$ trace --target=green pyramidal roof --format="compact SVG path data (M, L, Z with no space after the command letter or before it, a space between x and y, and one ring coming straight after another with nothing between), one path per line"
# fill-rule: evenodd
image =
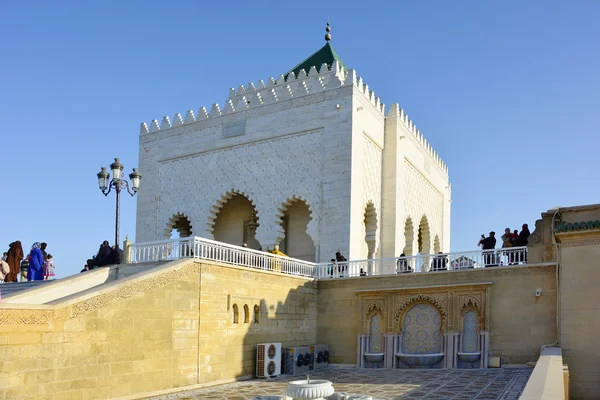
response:
M288 75L293 72L296 77L301 69L303 69L308 73L311 67L314 65L319 73L322 65L322 64L326 63L329 69L330 69L334 61L338 61L344 70L348 70L338 55L335 51L331 46L328 41L324 46L309 57L283 75L287 81Z

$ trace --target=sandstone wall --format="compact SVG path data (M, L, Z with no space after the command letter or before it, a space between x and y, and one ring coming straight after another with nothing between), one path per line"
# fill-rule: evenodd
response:
M233 268L225 268L206 264L202 265L201 299L200 344L200 383L225 380L243 377L250 377L254 375L256 343L282 342L282 348L294 346L315 344L316 338L316 283L305 279L264 272ZM234 303L239 309L238 323L234 323L233 308ZM248 306L248 322L244 322L244 306ZM258 306L258 323L254 321L254 306Z
M453 285L492 282L490 293L490 342L492 355L504 356L504 363L523 363L537 360L541 345L551 343L556 339L556 308L555 271L554 266L529 267L499 267L466 271L435 272L424 274L413 274L367 278L360 277L343 280L318 281L318 305L317 332L318 342L330 344L330 362L337 364L356 364L357 344L357 334L359 333L358 290L426 287L438 285ZM535 292L538 287L544 291L542 297L536 298Z
M103 399L235 378L252 374L255 342L280 341L287 345L313 342L316 334L316 285L306 280L264 272L190 261L183 261L150 270L140 276L114 282L88 295L75 296L54 306L0 304L0 399ZM259 323L234 324L227 306L229 295L240 304L256 300L261 308Z

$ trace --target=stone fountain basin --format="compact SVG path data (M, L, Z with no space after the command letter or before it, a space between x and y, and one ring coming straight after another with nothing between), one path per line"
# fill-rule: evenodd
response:
M383 361L384 359L384 353L364 353L365 358L368 362L373 363L378 363Z
M396 353L396 357L409 367L431 367L437 364L441 361L445 353L416 354Z
M458 357L462 362L466 362L470 363L475 362L480 360L481 354L480 352L473 352L469 353L467 352L458 352Z
M290 381L285 391L285 395L294 399L320 399L331 395L335 392L331 381L325 380L315 380L311 379L310 381L306 380L302 380Z

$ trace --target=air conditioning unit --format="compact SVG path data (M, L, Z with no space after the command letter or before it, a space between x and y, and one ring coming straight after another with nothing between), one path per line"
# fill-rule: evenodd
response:
M256 377L261 378L268 378L277 376L281 374L281 370L282 350L281 343L266 343L264 344L257 344L256 361Z
M302 346L300 347L294 347L286 349L285 358L285 373L294 375L297 374L302 374L307 372L310 370L311 358L310 347L306 346Z
M310 346L311 358L312 358L311 367L312 370L319 370L324 369L328 367L329 353L329 346L321 344L322 345L316 345Z

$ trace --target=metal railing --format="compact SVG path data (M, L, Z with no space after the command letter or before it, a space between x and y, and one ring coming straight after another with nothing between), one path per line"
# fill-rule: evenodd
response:
M132 244L130 252L131 262L134 263L177 260L183 258L195 258L209 260L264 270L279 272L286 274L310 277L314 276L315 263L288 257L281 256L199 237L188 237L158 241Z
M527 246L489 250L478 250L472 251L399 257L395 258L358 260L335 263L325 263L317 264L315 270L315 279L321 279L366 276L374 276L442 271L453 270L465 270L478 268L527 264Z
M421 273L452 270L466 270L486 267L520 265L527 264L527 246L488 250L482 250L410 256L393 258L358 260L335 263L315 263L269 253L198 237L188 237L158 241L132 244L130 250L130 259L132 263L163 261L169 261L184 258L193 258L209 260L252 268L320 279L328 279L367 276L378 276L411 273Z

